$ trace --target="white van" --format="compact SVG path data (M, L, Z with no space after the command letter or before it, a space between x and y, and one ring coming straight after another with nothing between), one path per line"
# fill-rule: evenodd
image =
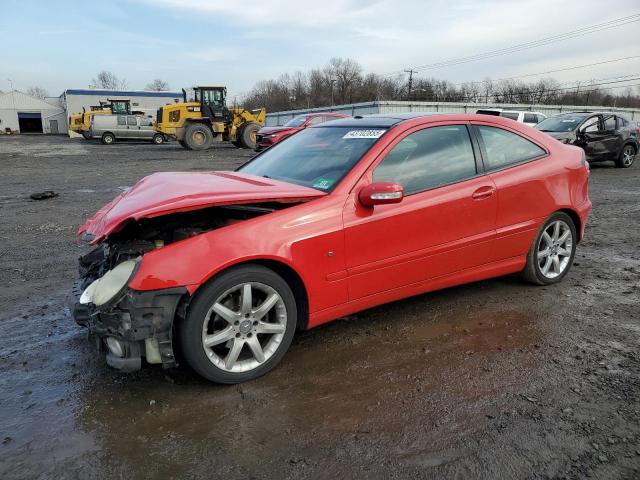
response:
M163 144L166 140L164 135L155 131L153 125L153 118L137 115L116 114L112 115L91 115L89 131L89 138L100 139L102 143L108 145L113 144L116 140L148 140L155 144Z
M481 109L476 111L476 114L482 114L487 115L500 116L514 120L528 125L533 126L547 118L547 116L539 112L516 110L506 110L498 108L493 109Z

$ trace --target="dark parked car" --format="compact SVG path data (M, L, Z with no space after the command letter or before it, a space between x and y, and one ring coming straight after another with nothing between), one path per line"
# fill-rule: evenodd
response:
M266 127L261 128L257 133L256 140L256 147L254 151L259 152L308 127L329 121L335 120L341 118L347 118L348 115L337 113L315 113L311 114L297 116L282 126Z
M627 168L632 165L639 148L639 134L637 125L617 113L597 112L572 112L548 118L535 126L535 128L548 134L564 143L575 145L584 149L587 160L591 162L604 161L614 161L617 167Z

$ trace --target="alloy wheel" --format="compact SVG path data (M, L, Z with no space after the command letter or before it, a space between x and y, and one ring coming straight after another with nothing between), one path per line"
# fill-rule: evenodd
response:
M562 274L568 268L573 250L573 241L571 229L563 220L556 220L548 225L543 232L540 238L537 251L537 261L539 269L543 276L550 279L555 278Z
M632 165L634 161L635 157L635 152L632 146L626 146L623 151L622 156L622 162L625 167L628 167Z
M237 373L250 371L258 367L272 357L283 340L287 324L287 311L283 300L273 287L260 283L251 282L236 285L219 296L209 310L204 320L202 332L202 345L209 360L217 367L224 371Z

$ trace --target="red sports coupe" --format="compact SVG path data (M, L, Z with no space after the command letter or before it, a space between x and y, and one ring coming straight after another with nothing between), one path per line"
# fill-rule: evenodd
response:
M70 307L78 323L87 326L106 354L107 364L125 371L140 368L142 359L168 367L176 365L176 350L201 375L215 382L235 383L253 379L273 369L287 351L296 330L312 328L348 314L402 298L463 283L519 272L532 283L545 286L560 281L569 272L591 208L588 192L589 168L581 149L561 143L539 131L507 119L477 115L388 115L343 119L305 129L287 141L270 148L234 172L156 173L143 179L100 210L80 228L78 237L98 246L80 259L80 275Z
M267 127L263 127L257 132L256 139L256 146L255 151L259 152L308 127L316 125L341 118L348 118L348 115L337 113L313 113L315 114L302 115L294 117L293 119L281 126Z

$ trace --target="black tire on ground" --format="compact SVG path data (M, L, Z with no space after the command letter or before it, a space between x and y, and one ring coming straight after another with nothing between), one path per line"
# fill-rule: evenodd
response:
M637 152L635 147L631 144L627 144L623 146L623 147L618 158L615 160L616 167L621 168L628 168L632 166L634 162Z
M297 320L296 300L288 284L274 271L259 265L249 264L227 270L199 290L190 304L186 319L178 325L178 333L181 349L188 364L199 374L210 381L227 384L235 384L254 379L267 373L277 365L288 349L295 333ZM204 346L203 332L209 332L213 336L214 330L209 330L210 321L205 325L208 313L215 303L232 288L249 283L270 287L279 295L282 302L279 308L273 307L269 315L281 314L283 304L286 317L286 326L280 342L263 362L248 371L234 372L219 367L210 359L211 351ZM215 348L231 349L228 342L235 342L234 338L242 338L239 333L232 334L232 338L219 344ZM251 358L252 352L247 340L239 354ZM262 301L256 297L251 297L256 304ZM230 322L222 329L233 327ZM245 333L249 338L252 333ZM242 321L238 328L242 328ZM260 335L254 334L256 339Z
M204 150L210 148L213 142L213 134L210 127L201 123L191 123L186 129L184 138L184 142L189 150Z
M107 132L102 135L101 140L102 143L108 145L115 143L115 136L111 133Z
M81 133L84 139L89 140L91 139L91 136L89 131L82 131Z
M573 221L566 213L560 212L554 212L544 223L540 228L528 252L526 265L522 273L523 278L531 283L538 285L550 285L561 281L566 275L572 266L575 255L577 238L576 227ZM563 247L555 245L547 245L546 239L543 241L543 236L547 230L555 227L556 222L558 222L563 232L570 231L570 237L571 253L567 256L563 256L559 253L566 250L566 243L562 243ZM566 264L559 274L555 274L549 270L548 274L543 273L544 264L541 268L540 263L549 261L544 259L546 259L550 252L552 254L550 260L554 264L553 258L554 254L558 260L558 265L562 265L566 258ZM553 231L551 231L550 237L554 240ZM556 270L555 264L549 268ZM548 247L541 250L543 246ZM542 257L545 252L548 254Z
M164 143L165 140L163 135L158 133L159 134L155 134L152 139L152 143L159 145L163 143Z
M241 130L238 136L240 147L254 150L256 146L256 134L261 127L257 124L252 122L248 122L242 125Z
M184 141L185 140L178 140L178 142L183 148L188 149L188 147Z

